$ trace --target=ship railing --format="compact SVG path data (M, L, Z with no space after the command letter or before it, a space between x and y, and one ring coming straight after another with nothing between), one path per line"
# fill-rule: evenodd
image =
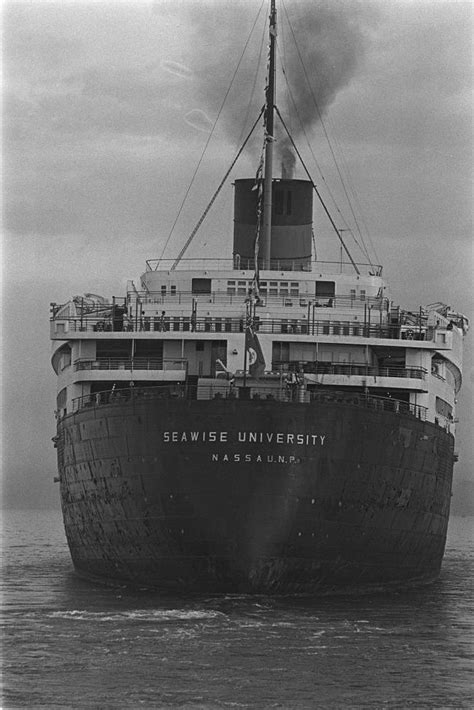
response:
M361 376L382 377L389 377L419 379L425 379L427 372L426 368L418 367L386 366L370 365L362 363L346 363L319 361L273 361L272 366L272 370L288 373L288 372L327 375Z
M426 420L427 408L423 406L415 404L394 398L390 398L373 395L368 395L364 393L330 392L322 392L311 392L311 402L316 402L325 403L332 402L344 404L346 406L355 406L378 411L386 411L398 414L408 414L424 421Z
M74 365L74 371L89 370L165 370L186 370L187 366L187 360L180 358L171 359L169 358L152 358L136 357L132 359L123 358L99 357L98 358L85 360L75 360Z
M269 269L266 262L260 260L259 267L260 271L299 271L318 272L322 274L354 274L354 267L352 262L344 261L326 261L307 259L271 259ZM191 258L181 259L175 271L244 270L255 271L255 259L236 255L231 259L201 258ZM175 263L175 259L150 259L146 261L147 271L162 271L169 272ZM361 274L375 276L381 276L383 269L382 265L366 263L356 263Z
M115 385L107 390L100 391L81 396L72 400L72 408L73 412L111 404L120 404L132 401L143 401L163 399L177 399L185 397L185 387L178 384L168 385L144 387L123 387Z
M281 291L275 294L263 289L260 290L260 298L256 303L257 309L266 307L303 308L334 308L348 310L362 310L367 309L388 312L389 308L389 301L386 297L345 295L329 296L317 296L294 293L289 287L287 295ZM191 310L193 301L199 308L200 304L227 305L233 305L244 308L248 299L248 288L233 286L224 291L213 291L206 293L194 293L190 291L163 292L145 291L130 292L131 296L135 295L142 306L151 305L159 307L172 307L186 304Z
M427 408L401 400L357 392L351 393L334 390L312 391L297 385L264 385L255 381L245 386L236 386L228 383L205 385L200 383L191 385L177 384L162 386L113 388L72 399L72 409L74 413L86 409L133 402L137 404L152 400L186 399L218 402L223 401L242 401L258 403L268 402L297 403L309 406L320 403L329 404L339 404L377 411L386 411L398 414L408 414L422 420L426 419Z
M56 338L67 339L71 334L89 332L99 333L120 332L186 332L209 333L244 333L245 321L243 314L242 317L208 316L192 318L191 316L167 316L163 319L144 317L122 323L104 322L89 318L79 319L71 318L52 323L51 335ZM364 323L363 321L335 320L309 320L305 318L266 318L257 316L252 320L255 331L266 334L287 335L298 334L314 336L342 336L420 341L432 340L434 330L427 329L403 331L396 325L384 325Z

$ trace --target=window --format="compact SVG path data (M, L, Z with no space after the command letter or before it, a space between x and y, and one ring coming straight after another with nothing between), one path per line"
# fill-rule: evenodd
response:
M211 279L203 278L192 278L192 294L211 294Z
M316 296L327 297L335 297L335 282L323 281L316 281L315 294Z
M284 296L288 296L289 295L288 282L280 282L280 295Z
M67 399L67 388L64 388L58 393L57 398L57 408L58 410L62 409L66 407Z
M172 295L176 295L176 285L171 285L170 290Z
M366 299L366 290L362 289L360 291L360 299L361 301L365 301Z
M289 343L285 342L273 342L272 347L272 369L279 369L280 363L289 361Z
M443 399L439 397L436 397L436 412L447 418L452 419L452 413L453 409L451 405Z
M63 370L71 364L71 350L68 348L62 352L60 360L60 370Z
M354 289L350 289L350 296L353 301L356 297L356 290Z
M270 280L269 284L270 288L269 289L269 295L274 295L274 296L278 295L278 282L271 282Z
M227 284L227 294L232 295L234 295L236 292L235 281L228 281Z
M299 283L295 282L291 282L290 287L290 295L294 296L298 296L299 294Z
M237 293L241 295L246 295L247 291L247 282L245 281L238 281L238 284Z
M161 288L161 296L166 295L167 289L166 285L162 285Z

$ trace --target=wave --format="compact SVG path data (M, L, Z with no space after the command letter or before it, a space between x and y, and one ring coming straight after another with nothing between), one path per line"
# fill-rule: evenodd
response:
M100 622L131 621L149 622L170 621L176 620L181 621L190 621L220 618L226 618L226 615L221 612L213 610L185 610L181 609L151 610L136 609L120 612L113 612L107 611L99 612L83 610L64 610L51 612L48 616L51 618L94 621Z

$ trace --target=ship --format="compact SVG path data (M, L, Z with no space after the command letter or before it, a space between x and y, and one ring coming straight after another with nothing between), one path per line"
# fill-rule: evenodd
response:
M234 225L232 246L210 259L184 257L193 233L175 259L149 259L138 283L128 282L124 296L107 298L90 292L51 307L52 365L57 376L56 435L59 489L66 536L74 568L81 576L106 583L139 585L171 593L330 594L394 589L432 582L439 575L446 541L455 454L456 397L462 381L462 343L469 321L447 304L435 303L407 311L391 302L380 264L356 262L309 173L297 179L283 170L280 177L273 175L275 118L281 118L275 103L275 49L277 33L275 0L270 0L267 73L262 114L264 140L254 176L234 180ZM315 195L328 214L341 250L341 260L321 262L314 255L313 204ZM299 156L289 130L288 139Z

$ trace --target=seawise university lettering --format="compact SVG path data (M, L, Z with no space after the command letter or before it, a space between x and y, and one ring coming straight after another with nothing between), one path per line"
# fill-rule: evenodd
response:
M284 444L314 446L324 446L326 435L315 434L311 433L265 432L257 432L239 431L229 436L229 432L225 431L165 431L163 434L163 443L184 443L207 442L214 443L218 442L227 443L257 443Z

